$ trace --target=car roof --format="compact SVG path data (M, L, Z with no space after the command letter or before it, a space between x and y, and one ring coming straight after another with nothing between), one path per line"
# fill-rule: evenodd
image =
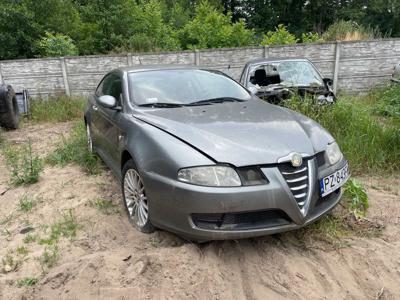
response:
M294 57L276 58L273 57L269 58L260 58L254 59L247 61L246 65L255 64L272 62L283 61L300 61L298 60L305 61L310 61L309 59L302 57Z
M122 67L115 70L117 70L126 73L133 73L145 71L164 70L175 70L179 69L196 70L200 69L199 66L191 65L184 65L170 64L168 65L138 65L126 67Z

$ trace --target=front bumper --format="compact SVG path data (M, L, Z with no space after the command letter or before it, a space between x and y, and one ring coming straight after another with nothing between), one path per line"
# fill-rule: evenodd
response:
M313 170L309 172L312 174L309 201L306 212L301 210L278 166L268 166L262 169L270 182L264 185L223 188L198 186L184 183L151 173L142 174L149 200L150 218L154 226L174 232L189 239L198 240L215 240L247 238L277 233L300 228L313 222L333 209L340 200L342 193L341 188L324 197L320 197L318 180L343 167L347 162L343 160L334 166L318 166L316 158L312 158L309 165Z

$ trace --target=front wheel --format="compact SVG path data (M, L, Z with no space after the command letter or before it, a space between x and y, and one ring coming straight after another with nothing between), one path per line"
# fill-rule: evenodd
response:
M149 215L149 205L148 200L143 181L139 173L133 160L131 158L125 165L122 172L123 177L122 184L122 190L125 207L128 215L129 220L134 227L140 231L144 233L151 233L155 231L155 229L150 220Z

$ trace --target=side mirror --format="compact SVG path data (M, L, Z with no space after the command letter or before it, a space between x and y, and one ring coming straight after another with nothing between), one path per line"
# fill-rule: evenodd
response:
M333 84L333 80L330 78L323 78L323 82L328 86L332 86Z
M259 90L255 87L252 86L248 87L248 91L253 95L256 95L258 91Z
M97 98L97 102L103 107L112 109L117 107L117 101L115 98L115 97L108 95L104 95Z

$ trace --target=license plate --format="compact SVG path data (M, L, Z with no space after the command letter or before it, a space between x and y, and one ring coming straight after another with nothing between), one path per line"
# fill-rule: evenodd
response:
M345 166L331 174L325 177L320 180L320 193L322 197L327 195L331 193L340 187L346 182L349 177L349 168L347 163Z

